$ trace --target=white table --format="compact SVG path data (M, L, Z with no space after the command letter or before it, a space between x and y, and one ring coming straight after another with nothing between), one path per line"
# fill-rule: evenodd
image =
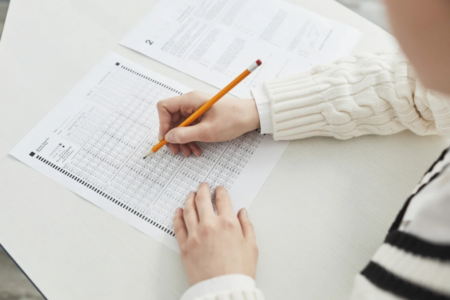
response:
M11 4L0 48L0 240L3 245L48 299L178 299L188 286L178 254L174 252L8 155L9 150L68 93L73 86L109 51L113 51L192 88L211 91L215 89L199 81L116 44L152 7L157 1L141 0L41 0L14 0ZM361 270L382 240L395 215L421 175L449 141L439 137L418 137L407 132L387 137L369 136L341 142L330 138L315 138L292 142L250 208L250 215L255 225L260 252L257 283L269 299L348 299L355 273ZM333 19L347 23L362 31L363 36L354 53L392 49L397 47L390 35L331 0L298 0L293 2Z

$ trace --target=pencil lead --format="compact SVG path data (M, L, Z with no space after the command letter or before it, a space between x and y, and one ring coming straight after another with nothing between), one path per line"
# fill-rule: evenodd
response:
M150 153L145 156L144 155L144 159L145 159L149 156L153 155L155 153L151 151Z

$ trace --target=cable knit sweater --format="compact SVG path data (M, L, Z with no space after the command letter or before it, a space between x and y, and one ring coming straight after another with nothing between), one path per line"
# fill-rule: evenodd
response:
M408 129L420 135L426 135L450 132L450 105L443 95L426 89L421 85L413 68L402 55L383 53L346 57L330 65L319 65L308 72L267 81L261 88L253 90L262 121L262 133L273 133L275 140L290 140L318 136L329 136L341 139L347 139L366 134L378 134L383 135L396 133ZM270 109L264 109L266 105L270 105Z
M405 58L398 54L369 54L344 58L330 65L316 67L305 73L266 81L263 86L252 91L260 116L262 133L273 133L275 140L290 140L316 136L329 136L341 139L347 139L365 134L391 134L407 129L421 135L450 133L450 100L443 95L426 89L418 82L416 74ZM425 174L421 182L408 199L393 224L385 240L366 267L356 278L351 300L374 299L450 299L450 167L450 153L447 149ZM250 277L242 275L227 275L204 281L190 288L181 300L263 300L264 296Z

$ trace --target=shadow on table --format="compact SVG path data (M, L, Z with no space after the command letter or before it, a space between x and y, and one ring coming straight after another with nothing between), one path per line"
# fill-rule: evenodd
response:
M45 299L29 279L22 271L0 244L0 300L40 300Z
M6 20L6 16L9 5L9 0L0 0L0 39L1 37L4 26L5 20Z

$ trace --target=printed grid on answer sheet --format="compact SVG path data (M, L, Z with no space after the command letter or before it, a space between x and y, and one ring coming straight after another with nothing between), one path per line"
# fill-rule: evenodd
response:
M201 158L192 156L187 158L180 154L173 156L166 147L144 160L143 156L156 144L159 129L156 101L182 94L178 91L119 63L111 65L111 71L87 96L88 104L76 116L62 137L79 146L78 152L61 168L47 159L34 153L30 155L114 203L119 207L132 213L136 216L170 235L174 237L172 218L177 207L182 207L189 191L196 190L200 182L208 182L212 191L220 185L230 189L232 185L262 141L263 136L256 132L250 132L233 141L218 143L198 143L202 150Z

